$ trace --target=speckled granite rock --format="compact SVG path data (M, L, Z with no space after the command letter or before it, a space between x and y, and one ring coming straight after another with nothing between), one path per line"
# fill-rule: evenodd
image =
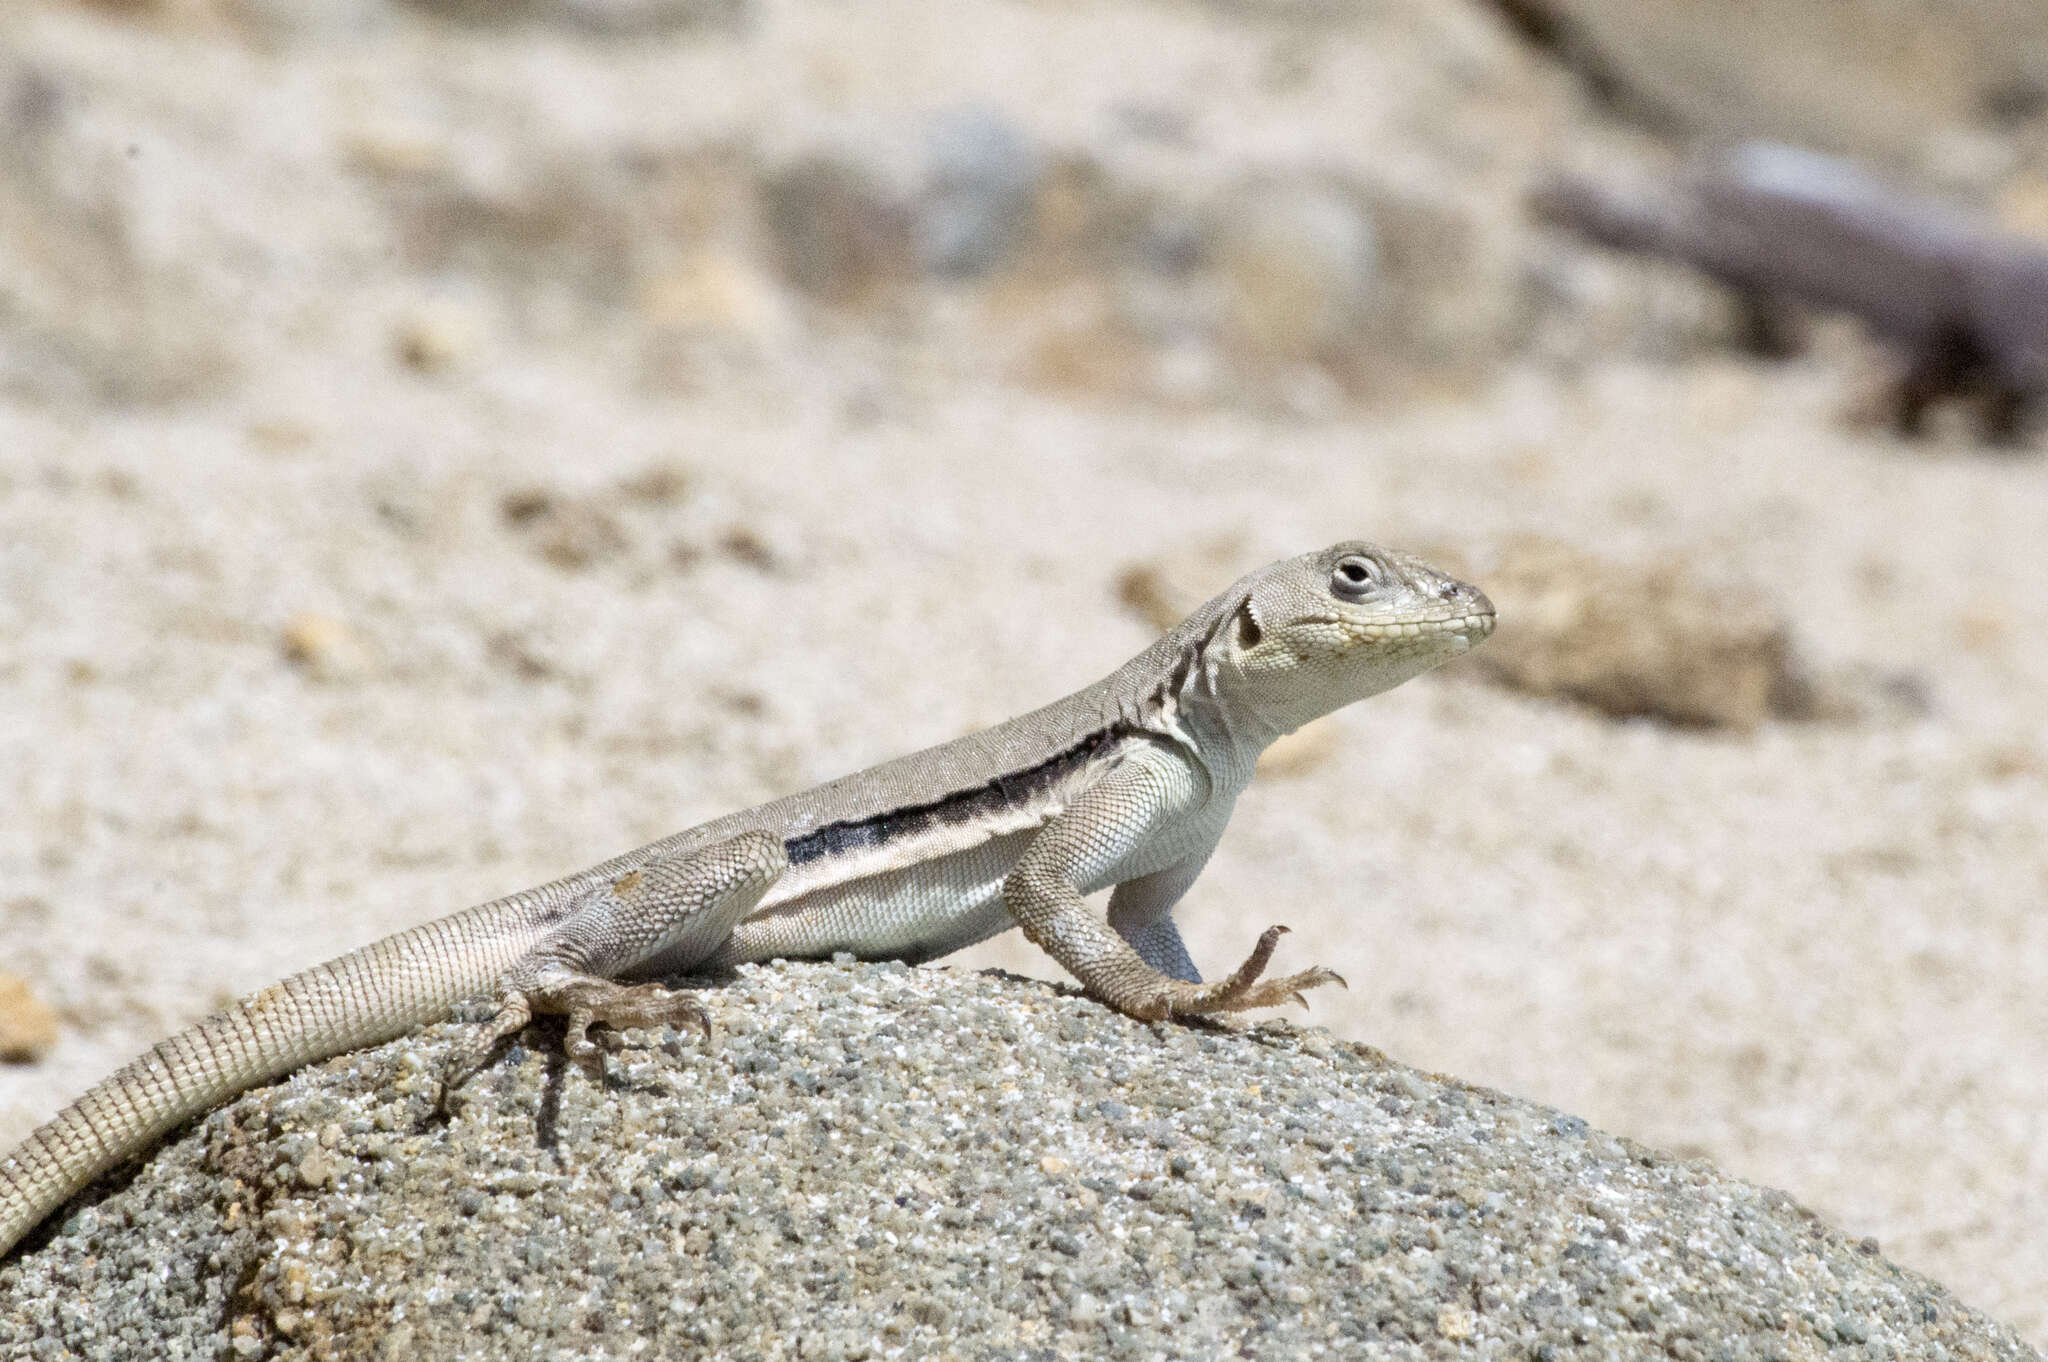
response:
M454 1030L442 1028L313 1068L218 1111L38 1237L0 1272L0 1356L32 1358L1036 1357L2037 1358L2017 1336L1818 1221L1785 1197L1615 1139L1557 1112L1410 1070L1320 1032L1272 1022L1247 1031L1133 1024L1082 998L1027 981L889 966L816 965L754 969L710 996L721 1034L710 1050L674 1033L632 1038L602 1089L549 1051L554 1033L539 1029L471 1085L450 1122L434 1116L435 1076Z

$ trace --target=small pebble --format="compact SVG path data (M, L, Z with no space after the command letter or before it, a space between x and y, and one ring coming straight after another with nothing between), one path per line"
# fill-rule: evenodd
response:
M0 1063L32 1063L42 1058L56 1043L58 1033L56 1013L35 995L26 981L10 975L0 975Z

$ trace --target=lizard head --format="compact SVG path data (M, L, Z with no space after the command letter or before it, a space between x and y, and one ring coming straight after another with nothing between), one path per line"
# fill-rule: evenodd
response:
M1381 692L1479 645L1495 628L1495 608L1479 590L1412 556L1361 541L1348 541L1264 567L1244 578L1230 594L1236 604L1212 635L1206 651L1220 689L1274 730L1284 732L1359 699Z

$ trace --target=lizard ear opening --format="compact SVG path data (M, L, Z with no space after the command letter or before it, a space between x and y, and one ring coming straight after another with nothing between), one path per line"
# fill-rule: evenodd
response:
M1233 620L1233 643L1240 652L1255 648L1263 639L1264 631L1257 618L1251 601L1248 597L1239 607Z

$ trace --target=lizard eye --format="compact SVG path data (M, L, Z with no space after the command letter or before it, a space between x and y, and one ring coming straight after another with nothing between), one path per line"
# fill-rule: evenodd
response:
M1331 592L1340 599L1353 602L1362 601L1377 593L1385 584L1384 570L1374 559L1358 556L1342 559L1332 573Z

